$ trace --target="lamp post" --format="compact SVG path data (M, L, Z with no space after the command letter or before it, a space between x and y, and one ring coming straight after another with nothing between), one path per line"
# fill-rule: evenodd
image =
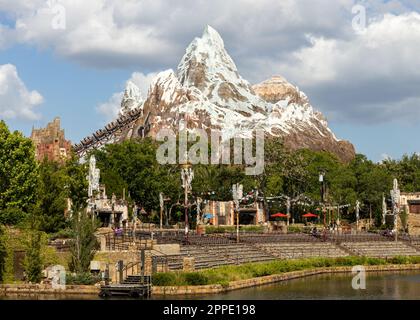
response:
M236 238L238 244L239 242L239 203L240 201L243 197L243 185L239 184L234 184L232 187L232 193L235 206L236 216Z
M188 194L191 190L192 189L191 184L194 177L194 173L192 168L190 164L186 164L182 166L181 170L181 174L182 186L184 189L184 195L185 217L185 240L188 241L188 234L189 230L188 221Z

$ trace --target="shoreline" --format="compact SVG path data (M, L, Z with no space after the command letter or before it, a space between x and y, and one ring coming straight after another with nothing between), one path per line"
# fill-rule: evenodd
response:
M208 294L218 294L236 290L267 285L270 284L322 274L352 273L352 266L344 266L342 267L326 267L307 269L308 270L294 271L285 273L234 281L229 282L228 286L223 286L219 284L190 286L156 286L152 287L152 295L157 296L197 295ZM394 265L365 266L366 272L380 272L403 271L420 271L420 264L404 264L400 265L396 264Z
M231 281L228 285L224 286L219 284L188 286L152 286L152 296L170 296L189 295L218 294L236 290L267 285L280 282L323 274L328 274L351 273L353 266L344 266L342 267L328 267L314 268L303 270L252 278L243 280ZM39 284L0 284L0 297L6 297L12 295L58 295L75 295L79 296L88 295L99 295L100 287L93 285L68 285L65 290L61 289L53 289L51 285ZM387 265L365 266L367 272L381 272L404 271L420 271L420 264L396 264L392 265Z
M86 295L99 294L100 288L99 286L91 285L70 285L66 286L66 289L53 289L51 285L43 284L0 284L0 297L11 295L21 294L26 295L34 295L38 294L43 295Z

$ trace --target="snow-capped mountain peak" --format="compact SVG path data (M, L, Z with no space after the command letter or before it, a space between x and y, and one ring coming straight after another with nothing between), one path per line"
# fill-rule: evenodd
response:
M151 125L149 134L154 137L161 128L177 130L186 126L188 129L201 128L206 130L213 129L220 130L225 139L236 136L250 137L255 129L264 129L268 137L282 137L285 145L293 149L306 148L331 151L344 161L350 161L355 155L354 147L348 142L338 140L328 127L327 122L323 115L312 107L307 96L283 77L277 76L251 87L250 83L241 77L235 64L225 48L223 39L214 28L207 26L201 36L194 39L187 48L177 68L177 72L170 70L159 73L152 83L145 102L141 104L143 112L136 125L141 128L147 118ZM128 83L122 105L138 105L141 98L133 84Z
M121 107L119 111L119 115L124 115L128 112L142 106L144 102L144 99L139 88L138 87L135 83L129 80L126 85L121 104Z
M224 47L224 43L218 32L208 25L205 29L201 38L195 38L187 48L186 52L177 68L177 76L180 82L184 87L189 88L193 87L201 91L204 97L214 104L220 107L225 107L251 115L256 112L266 111L264 110L258 110L257 105L263 105L262 100L253 93L249 82L241 77L234 62Z

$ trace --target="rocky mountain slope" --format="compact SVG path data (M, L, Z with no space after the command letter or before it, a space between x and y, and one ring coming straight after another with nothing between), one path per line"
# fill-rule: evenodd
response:
M132 82L128 86L122 103L121 114L133 109L141 109L142 114L131 129L122 133L121 139L129 139L141 135L141 129L147 116L151 126L148 134L154 137L161 128L170 128L175 131L186 127L190 128L219 129L225 139L235 136L250 137L255 129L264 129L268 137L282 137L286 146L293 149L304 148L329 151L335 154L343 161L349 161L355 156L355 150L351 143L337 139L329 128L326 120L320 112L314 110L305 94L281 77L277 76L253 86L241 77L234 62L224 48L224 42L216 30L207 26L201 38L194 39L187 49L179 64L176 72L169 70L159 73L150 86L148 94L144 101Z

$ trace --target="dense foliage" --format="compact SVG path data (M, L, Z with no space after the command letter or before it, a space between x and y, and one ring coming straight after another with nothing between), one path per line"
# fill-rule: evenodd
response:
M27 280L33 283L38 283L41 281L42 277L43 263L41 255L41 233L36 230L31 232L29 243L28 243L25 257L24 266L25 271Z
M97 166L101 169L101 182L107 186L107 193L109 197L114 193L117 197L122 198L124 191L127 192L127 196L147 211L159 208L159 193L162 192L176 202L182 195L179 171L175 167L162 165L159 164L156 159L156 152L158 144L149 139L141 141L126 141L120 144L107 145L103 150L96 151Z
M70 271L71 271L77 274L82 274L90 271L90 263L93 259L99 244L94 233L96 231L97 227L96 221L91 218L85 210L75 214L73 214L72 221L73 240L71 246L71 259L69 265Z
M0 223L7 224L16 224L24 220L28 213L29 208L36 202L37 195L38 167L35 158L34 148L30 139L26 138L19 132L10 132L4 121L0 121Z
M3 282L3 275L5 271L6 256L7 254L5 240L3 228L0 224L0 283Z
M258 191L258 195L263 197L265 206L271 213L285 210L285 200L267 202L268 198L283 195L293 198L304 196L313 200L314 205L305 207L300 204L292 204L292 216L299 218L301 213L308 210L316 211L320 198L320 185L318 178L320 172L325 172L326 195L324 200L332 205L350 205L342 211L343 217L354 221L354 208L356 200L361 201L361 217L380 216L383 195L389 198L393 178L399 179L402 191L420 191L420 155L404 156L400 161L388 159L376 164L360 154L350 163L344 164L330 153L307 150L290 151L284 148L281 141L272 139L265 141L265 161L264 172L257 176L245 176L244 166L236 165L194 165L193 196L209 200L232 200L231 187L233 183L243 183L245 193ZM57 233L69 226L62 212L69 209L73 212L80 212L86 207L87 195L87 162L81 163L76 156L61 164L44 161L38 164L34 161L34 151L31 141L17 132L11 133L3 121L0 125L0 196L0 223L15 225L25 220L32 210L37 210L40 220L39 230L50 233ZM167 205L171 212L172 223L182 219L183 190L181 186L180 169L178 165L160 165L156 159L156 152L159 144L151 139L126 141L119 144L106 145L103 149L94 151L98 166L101 170L101 184L105 184L108 196L126 197L131 205L136 204L150 213L159 211L159 193L162 192L168 200ZM71 199L72 207L67 208L67 198Z

